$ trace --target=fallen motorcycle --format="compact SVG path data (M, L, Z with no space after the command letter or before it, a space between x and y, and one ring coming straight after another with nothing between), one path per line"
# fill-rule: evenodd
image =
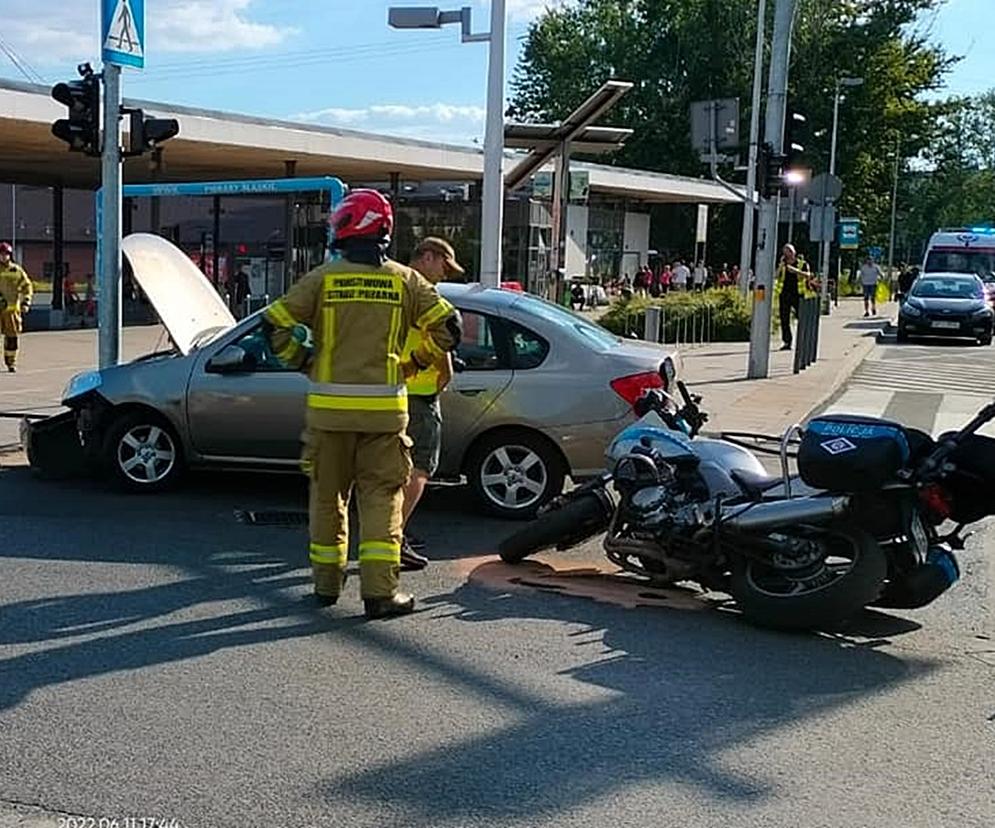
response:
M709 590L730 594L749 621L776 628L822 628L838 624L866 606L917 608L932 602L960 577L953 549L963 549L965 526L995 512L995 440L975 433L995 417L995 403L988 405L963 429L934 440L929 435L887 420L849 415L825 415L790 430L780 439L781 476L769 476L755 454L738 442L698 436L707 418L682 382L678 384L683 406L662 389L649 390L636 404L637 421L618 434L608 450L610 471L551 502L537 519L506 539L499 548L502 559L512 564L547 548L567 549L605 531L605 554L616 565L661 585L690 580ZM788 474L788 446L797 443L798 476ZM956 527L943 536L939 528L950 520Z

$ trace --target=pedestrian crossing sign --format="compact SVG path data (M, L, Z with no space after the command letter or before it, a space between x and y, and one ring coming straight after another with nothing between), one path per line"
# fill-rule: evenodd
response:
M106 63L137 68L144 68L145 57L144 40L145 33L144 0L102 0L101 30L102 34L102 61Z

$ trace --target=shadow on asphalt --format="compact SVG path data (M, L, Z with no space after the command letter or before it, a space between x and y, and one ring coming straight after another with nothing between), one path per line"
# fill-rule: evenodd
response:
M751 770L729 770L726 758L732 750L751 747L774 730L799 727L805 720L922 677L934 668L929 662L895 656L842 637L779 634L752 628L726 613L656 609L627 611L585 600L557 599L530 592L498 593L469 584L433 599L445 618L492 625L498 637L506 620L558 622L534 625L536 634L561 636L589 655L584 665L560 673L583 685L593 685L608 693L593 701L591 690L577 689L575 698L521 699L499 686L483 686L472 676L453 675L453 680L519 709L520 721L504 729L412 755L328 784L321 792L330 804L345 798L379 802L386 798L405 814L405 826L453 825L485 813L501 823L516 817L528 825L614 797L664 779L706 791L710 797L748 807L790 790L790 774L780 760L769 771L761 761ZM519 658L501 646L495 658Z

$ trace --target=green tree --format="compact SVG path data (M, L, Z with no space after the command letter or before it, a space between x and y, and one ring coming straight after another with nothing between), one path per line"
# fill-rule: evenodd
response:
M739 97L743 103L743 137L746 141L756 20L756 0L581 0L577 4L551 11L531 25L513 80L512 115L522 120L549 121L564 117L607 78L629 79L637 84L605 120L635 129L632 139L609 163L700 177L705 171L690 144L689 108L692 101L718 97ZM926 95L940 88L952 60L916 26L921 14L942 5L943 0L801 0L795 32L789 94L794 105L808 116L813 133L806 138L807 160L816 171L827 170L835 79L852 74L867 79L864 85L851 90L841 112L838 171L844 181L843 210L862 217L869 241L880 242L888 233L894 148L901 135L903 157L913 157L930 144L945 108L928 102ZM739 209L726 209L712 227L714 258L736 258L738 250ZM653 243L668 247L667 228L654 221L659 233ZM683 233L691 224L686 217L675 226Z

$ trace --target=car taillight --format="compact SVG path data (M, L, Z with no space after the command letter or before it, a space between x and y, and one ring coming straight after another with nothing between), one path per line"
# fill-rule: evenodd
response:
M634 405L636 401L645 390L652 388L658 388L663 387L664 383L658 372L645 372L616 378L610 382L611 388L630 405Z

